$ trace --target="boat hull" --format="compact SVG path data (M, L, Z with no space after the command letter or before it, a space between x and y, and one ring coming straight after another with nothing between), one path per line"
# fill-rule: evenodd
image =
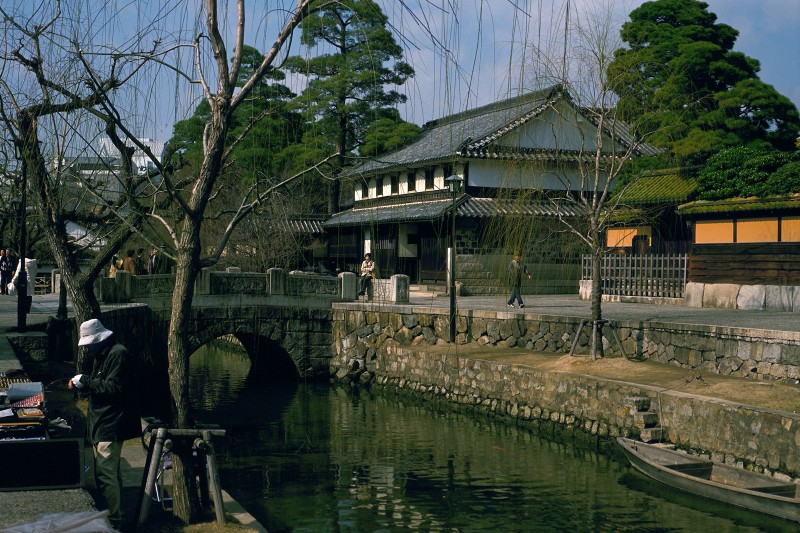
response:
M619 443L633 467L645 475L664 484L687 492L751 510L790 520L796 522L800 522L800 500L796 498L797 484L780 481L768 476L691 456L672 450L624 438L617 438Z

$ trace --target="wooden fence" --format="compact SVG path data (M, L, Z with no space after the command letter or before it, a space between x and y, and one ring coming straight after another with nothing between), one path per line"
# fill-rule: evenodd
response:
M618 255L607 255L603 257L601 266L602 290L605 295L675 298L682 298L687 280L688 264L688 254L649 254L640 256ZM582 255L582 280L591 280L591 255Z

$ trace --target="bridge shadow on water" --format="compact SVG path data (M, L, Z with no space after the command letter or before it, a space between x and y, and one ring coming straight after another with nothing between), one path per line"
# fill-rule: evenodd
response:
M200 422L218 424L227 428L250 427L264 420L279 418L292 402L297 394L299 373L291 357L278 343L262 338L255 342L246 338L241 347L226 341L217 341L204 345L190 357L190 401L194 418Z

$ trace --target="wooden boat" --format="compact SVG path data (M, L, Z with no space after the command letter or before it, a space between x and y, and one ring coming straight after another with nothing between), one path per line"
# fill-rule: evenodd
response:
M800 501L797 497L797 484L778 480L769 476L722 464L698 457L685 454L663 446L648 444L621 437L617 439L633 467L652 479L687 492L748 509L797 522L800 522Z

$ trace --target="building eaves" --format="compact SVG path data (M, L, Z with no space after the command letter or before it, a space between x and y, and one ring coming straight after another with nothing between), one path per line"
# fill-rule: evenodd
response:
M321 225L325 228L329 228L345 226L358 226L368 224L378 224L402 222L413 222L439 219L445 215L448 209L452 207L452 200L438 200L426 202L418 202L385 206L364 208L356 208L335 214Z
M486 198L478 198L470 197L458 207L458 217L476 218L518 216L543 217L575 217L581 215L581 209L576 204L560 203L544 199L536 201L508 199Z
M477 159L486 159L536 161L571 162L594 163L596 155L592 152L580 151L508 147L494 145L485 149L464 151L463 155L470 158ZM600 159L602 162L607 163L612 161L616 158L611 154L603 154Z
M738 198L715 201L699 200L680 205L677 209L678 213L685 216L720 215L727 215L765 213L778 214L777 211L782 211L793 214L800 213L800 195L764 198Z
M322 224L323 220L313 220L291 219L285 221L284 228L293 233L300 234L320 235L324 233Z

